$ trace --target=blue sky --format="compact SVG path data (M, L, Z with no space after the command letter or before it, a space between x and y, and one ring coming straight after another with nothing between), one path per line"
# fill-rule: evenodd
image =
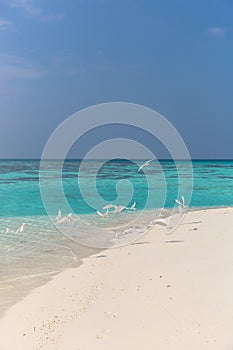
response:
M0 0L0 157L5 158L39 157L49 136L58 124L70 115L81 109L98 103L114 101L134 102L155 109L173 123L184 139L193 158L233 158L232 151L233 109L232 97L233 89L233 2L229 0L85 0Z

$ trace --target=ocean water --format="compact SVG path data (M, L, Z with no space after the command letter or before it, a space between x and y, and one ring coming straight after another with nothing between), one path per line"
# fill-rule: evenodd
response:
M45 281L52 275L69 267L78 265L81 258L99 250L104 242L107 247L121 231L133 234L136 238L148 229L148 223L157 216L161 207L166 207L169 211L174 207L175 199L179 197L178 188L179 181L177 169L173 161L153 162L141 172L137 171L138 165L131 161L119 160L104 162L91 160L84 163L80 161L66 160L63 166L62 175L58 172L57 161L47 161L46 166L39 172L41 163L37 160L0 160L0 289L2 297L0 301L0 311L14 299L41 281ZM193 190L189 206L193 208L208 207L233 206L233 161L216 161L193 161ZM104 204L109 203L120 205L131 206L135 200L137 211L126 210L121 213L109 216L104 220L96 214L96 210L101 211ZM186 161L179 161L183 185L183 194L186 200L191 190L191 174ZM59 208L65 216L71 211L77 221L70 224L53 225ZM14 233L19 225L24 222L28 224L22 233L18 234ZM40 183L43 188L43 201L40 192ZM9 228L12 232L4 233L5 228ZM142 164L143 160L136 163Z

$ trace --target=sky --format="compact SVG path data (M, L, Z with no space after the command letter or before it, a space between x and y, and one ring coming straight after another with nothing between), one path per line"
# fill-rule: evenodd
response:
M205 159L233 158L232 136L233 124L233 68L233 0L51 0L0 0L0 158L39 158L46 142L53 130L70 115L84 108L100 103L118 101L136 103L156 110L168 119L177 129L185 141L192 158ZM100 129L95 136L98 143L102 135L106 139L105 130ZM140 135L140 142L148 141L146 135ZM162 149L157 157L164 157Z

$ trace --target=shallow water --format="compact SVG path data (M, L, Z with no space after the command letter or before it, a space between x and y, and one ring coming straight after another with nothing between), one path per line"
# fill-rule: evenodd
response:
M172 161L164 161L153 163L150 167L144 168L145 172L137 173L137 165L129 161L122 161L118 160L109 162L102 166L95 179L94 172L98 163L97 161L86 161L81 173L79 173L79 177L85 189L85 194L92 203L95 203L96 197L96 193L91 191L90 184L95 183L99 194L104 200L118 204L117 199L116 185L122 180L127 180L133 185L134 189L133 199L137 202L138 209L144 209L148 191L148 181L151 181L151 185L156 195L150 204L150 208L159 208L164 198L164 188L163 184L165 175L167 193L165 197L165 207L172 207L177 196L177 173L175 165ZM47 215L41 199L39 185L39 160L0 160L0 202L1 206L0 215L4 217L21 216ZM220 206L233 205L233 161L193 161L194 179L194 189L190 205L195 207L204 206ZM82 197L79 185L77 181L77 176L81 162L68 160L64 164L62 178L62 184L67 199L74 212L81 214L94 213L96 210L89 206L86 201ZM42 172L42 178L49 192L53 194L52 202L55 215L60 203L61 199L56 191L60 174L57 173L56 162L48 162L46 166L46 171ZM122 200L127 197L129 188L129 183L122 183L123 189ZM186 162L180 162L185 178ZM187 173L187 179L191 174Z

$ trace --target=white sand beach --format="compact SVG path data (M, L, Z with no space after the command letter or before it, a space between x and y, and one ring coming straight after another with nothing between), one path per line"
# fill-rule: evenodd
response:
M45 285L35 289L21 301L10 308L0 321L0 350L135 350L139 349L184 350L210 350L233 349L233 208L222 208L189 212L185 217L183 222L173 234L167 236L163 227L158 225L136 243L119 248L107 250L85 259L80 267L67 270L56 276Z

